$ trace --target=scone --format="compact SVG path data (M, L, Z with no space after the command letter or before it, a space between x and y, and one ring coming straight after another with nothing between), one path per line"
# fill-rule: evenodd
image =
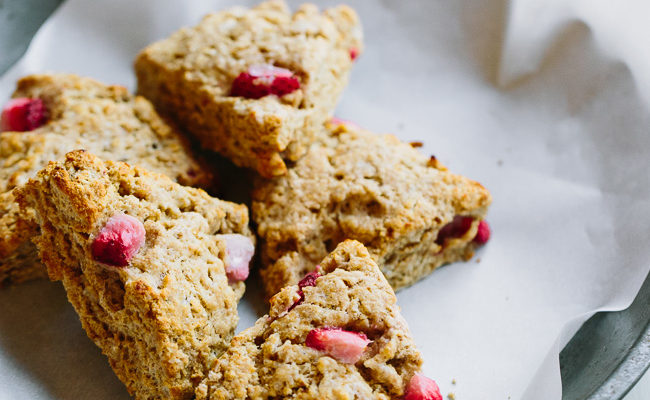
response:
M397 399L406 394L405 399L441 399L439 391L434 382L417 374L423 361L396 303L395 294L366 249L357 241L345 241L321 262L318 271L309 274L297 285L286 287L272 298L269 314L259 319L255 325L236 336L225 354L218 360L206 379L197 387L196 399L221 399ZM428 397L417 396L424 393L432 395Z
M24 183L52 160L61 159L67 152L78 149L86 149L104 158L123 161L165 174L185 185L208 187L212 181L211 174L192 157L181 135L158 116L149 102L140 96L133 96L122 86L107 86L93 80L72 75L54 74L28 76L18 82L16 91L2 113L0 140L0 286L45 276L45 270L39 261L30 238L37 233L29 208L21 215L12 193L14 188Z
M208 15L196 26L179 30L168 38L150 45L139 54L135 62L139 93L147 97L163 112L173 117L185 127L207 148L221 153L239 166L252 168L266 178L286 173L286 162L298 159L321 132L319 128L332 112L347 82L350 69L362 49L361 29L356 13L348 6L338 6L320 13L316 6L305 3L292 15L283 1L269 1L250 9L238 7Z
M477 182L451 173L434 158L426 157L410 146L389 135L375 135L350 124L335 120L326 124L327 138L314 144L305 156L296 162L286 175L269 180L258 179L253 193L252 214L260 240L263 268L261 272L268 297L275 294L284 286L296 283L343 239L356 239L365 245L394 289L405 287L424 277L440 265L470 258L477 246L488 240L490 230L484 220L491 198L489 192Z
M51 278L62 282L87 334L103 350L116 374L136 399L190 399L196 386L206 375L210 367L226 348L237 324L237 303L244 290L243 280L248 274L248 265L254 251L253 237L248 227L247 207L209 197L203 190L181 186L165 176L119 162L103 161L83 150L66 154L65 161L51 163L15 192L20 205L34 210L41 231L35 239L42 260Z

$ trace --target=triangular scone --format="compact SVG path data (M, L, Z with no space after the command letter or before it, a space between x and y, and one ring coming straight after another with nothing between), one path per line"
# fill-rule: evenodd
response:
M155 172L163 173L185 185L206 187L211 184L211 174L192 157L182 136L159 117L149 102L143 98L129 94L125 87L117 86L107 86L91 79L65 74L34 75L23 78L18 82L13 97L35 100L44 107L45 119L40 121L43 125L27 132L8 131L0 133L0 286L45 276L45 270L38 260L35 248L29 239L36 234L36 226L32 219L30 210L21 213L12 193L13 189L32 177L50 161L62 159L67 152L79 149L85 149L106 159L118 160L145 167ZM3 113L3 126L8 117Z
M348 6L338 6L321 12L312 4L303 4L293 15L283 1L272 0L249 9L237 7L208 15L195 27L181 29L165 39L150 45L139 54L135 62L139 93L152 100L157 107L176 119L207 148L220 152L238 165L255 169L262 175L267 177L285 174L287 160L293 161L300 157L320 132L319 128L331 114L348 80L349 72L362 47L361 28L356 13Z
M248 227L247 207L209 197L203 190L180 186L165 176L119 162L104 161L82 150L66 154L65 162L51 163L34 178L16 191L21 206L33 207L41 232L35 239L42 259L52 280L61 280L88 336L103 350L116 374L136 399L189 399L196 385L203 378L208 368L227 347L238 321L237 303L244 289L240 267L247 269L253 250L253 237Z
M320 263L319 273L308 276L298 285L286 287L272 298L269 315L263 317L252 327L235 336L227 352L218 360L206 379L197 388L197 399L278 399L282 398L305 399L393 399L402 396L410 380L420 369L422 360L399 309L394 292L363 245L355 241L344 241Z
M253 196L252 217L256 224L262 250L262 276L269 297L288 284L294 284L340 242L346 239L354 239L363 243L375 259L391 285L396 290L413 283L443 264L470 258L479 242L486 240L484 218L491 200L489 192L477 182L451 173L434 158L426 157L407 144L390 135L375 135L348 123L336 121L326 124L327 138L314 144L305 156L296 162L286 175L269 180L258 179ZM477 238L480 226L481 236Z

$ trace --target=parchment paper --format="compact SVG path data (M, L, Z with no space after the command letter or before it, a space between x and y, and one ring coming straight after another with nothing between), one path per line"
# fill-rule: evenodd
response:
M493 193L494 201L488 217L493 229L492 241L472 261L443 267L412 287L398 292L399 302L426 361L424 372L437 380L445 396L452 391L458 399L561 399L558 353L582 322L596 311L626 308L649 271L650 261L650 111L650 62L647 2L564 1L352 1L364 24L366 49L354 69L351 81L336 114L377 132L391 132L406 140L423 140L423 152L436 155L449 169L480 181ZM86 337L59 283L36 282L0 291L0 399L128 399L128 395L99 351ZM235 1L70 0L42 27L24 58L0 79L0 101L8 98L19 75L48 71L72 72L135 88L132 61L141 48L183 26L196 24L204 13L231 5ZM240 331L265 312L256 281L251 283L241 310ZM329 1L317 1L322 7L336 4Z

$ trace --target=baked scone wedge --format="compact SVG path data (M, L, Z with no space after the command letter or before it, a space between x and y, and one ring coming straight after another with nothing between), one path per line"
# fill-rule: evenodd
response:
M207 15L196 27L181 29L168 38L150 45L139 53L135 62L139 93L150 99L162 112L175 118L207 148L221 153L237 165L254 169L263 176L268 177L285 174L287 160L296 161L320 132L319 128L331 114L347 82L350 69L362 49L361 27L356 13L348 6L339 6L320 12L313 4L303 4L293 15L283 1L271 0L250 9L238 7Z
M489 229L484 220L491 197L488 191L478 183L450 172L434 158L426 157L413 148L391 135L375 135L352 124L335 120L326 124L326 139L313 144L306 155L295 163L286 175L269 180L257 179L252 197L252 214L260 241L263 267L261 271L267 295L271 296L287 285L295 283L314 268L319 261L340 242L346 239L356 239L366 246L395 290L410 285L428 274L440 265L470 258L476 248L489 237Z
M344 241L321 262L318 271L310 273L297 285L286 287L272 298L269 314L259 319L254 326L235 336L227 352L220 357L206 379L197 387L196 400L211 399L391 399L402 398L414 377L416 382L422 377L417 375L423 361L396 303L395 294L366 249L357 241ZM412 387L405 398L412 400L418 398Z
M183 137L158 116L150 102L142 97L130 95L124 87L102 84L94 80L66 74L29 75L18 81L16 91L2 113L0 140L0 286L45 276L45 270L40 263L30 238L37 233L29 208L21 213L11 191L32 177L50 161L62 159L67 152L78 149L85 149L104 158L123 161L165 174L182 184L207 188L213 183L210 172L192 156Z
M238 321L237 303L243 292L249 262L254 250L253 237L248 227L247 207L209 197L203 190L181 186L165 176L119 162L103 161L87 152L75 151L66 155L65 161L51 163L34 178L16 191L21 206L33 209L41 231L35 240L50 277L61 281L85 331L107 357L113 370L136 399L187 399L192 397L195 385L201 381L214 361L227 347Z

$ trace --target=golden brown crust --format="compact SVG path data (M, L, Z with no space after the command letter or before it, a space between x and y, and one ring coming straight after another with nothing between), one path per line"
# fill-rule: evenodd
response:
M315 286L303 288L304 301L290 310L291 305L299 298L297 286L286 287L271 299L269 315L260 318L255 325L236 336L227 352L218 360L206 379L196 388L197 399L274 399L281 398L304 399L393 399L401 396L408 380L421 368L422 360L398 307L394 293L368 252L358 241L345 241L321 262L323 276L316 280ZM336 327L365 334L373 341L356 364L345 364L304 344L307 335L313 328Z
M346 84L352 63L350 49L362 50L361 30L356 12L346 6L339 6L320 13L314 5L304 4L292 15L283 1L268 1L250 9L239 7L205 16L198 26L179 30L168 38L150 45L139 54L135 62L139 92L154 102L156 106L182 123L207 148L220 152L238 165L256 169L262 176L269 177L286 173L285 161L298 159L321 131L317 128L328 118ZM300 78L301 88L280 98L272 95L257 99L229 96L232 81L250 65L269 64L289 69Z
M263 268L261 272L268 297L289 284L294 284L343 239L359 239L368 249L395 290L409 285L426 275L439 265L471 257L476 246L472 242L480 220L484 218L491 200L490 193L478 183L464 177L450 173L438 162L434 163L407 144L390 135L375 135L351 125L327 123L325 139L315 143L304 157L296 162L287 175L269 180L257 179L253 196L252 213L261 243ZM436 241L438 230L457 215L470 216L476 219L466 234L441 246Z
M157 172L166 174L181 183L194 186L209 187L212 181L211 172L191 156L188 145L180 134L158 116L150 103L140 96L132 96L124 87L105 85L91 79L65 74L27 76L18 81L14 97L41 98L47 106L49 117L47 124L30 132L1 132L0 138L0 285L19 282L45 275L37 266L29 265L29 259L35 259L36 255L29 256L29 240L37 230L28 209L22 215L10 192L32 177L50 161L61 159L66 152L78 149L86 149L107 159L119 160L142 166Z
M196 384L203 378L212 362L225 350L237 324L237 302L244 290L244 283L229 285L224 269L225 243L216 234L239 233L254 239L248 227L247 207L212 198L200 189L184 187L164 176L119 162L103 161L87 152L75 151L67 155L64 162L51 163L15 193L22 208L33 208L41 231L34 240L51 279L61 280L88 336L100 347L118 376L137 399L186 399L191 397ZM93 260L90 248L95 236L111 217L118 213L124 213L143 222L147 239L126 267L113 267Z

